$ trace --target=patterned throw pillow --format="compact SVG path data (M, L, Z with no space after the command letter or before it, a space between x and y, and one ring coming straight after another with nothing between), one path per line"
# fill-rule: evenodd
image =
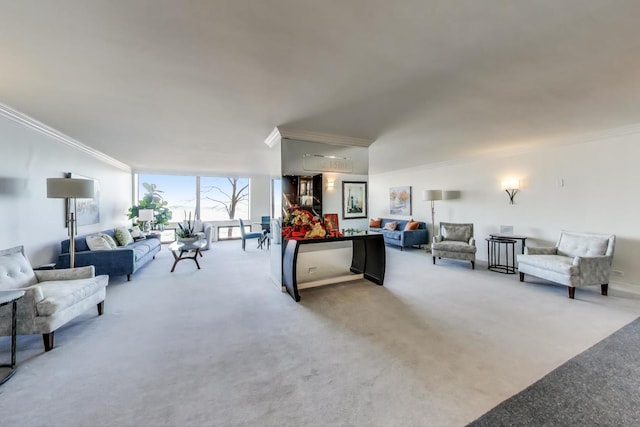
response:
M371 218L369 223L369 227L374 228L381 228L381 224L382 220L381 218L374 218L376 219Z
M98 235L107 241L112 250L117 248L117 244L112 236L107 234L99 233Z
M143 234L139 227L140 226L132 226L131 230L130 231L131 236L135 239L139 237L143 236Z
M387 222L383 228L384 230L388 230L392 231L396 230L397 226L397 221L390 221L392 222Z
M86 242L89 249L93 251L98 250L111 250L113 249L105 239L100 235L95 235L86 237Z
M416 221L408 221L405 226L404 230L406 231L411 230L417 230L419 227L420 223Z
M115 233L114 233L117 241L121 246L125 246L130 244L134 242L134 240L132 236L127 227L119 227L115 229Z

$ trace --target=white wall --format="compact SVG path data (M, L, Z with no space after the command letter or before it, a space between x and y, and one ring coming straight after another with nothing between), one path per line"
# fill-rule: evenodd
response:
M513 225L514 233L530 236L527 245L553 245L562 229L615 234L617 238L613 269L622 272L623 276L615 275L611 277L611 283L625 283L640 287L640 264L637 260L640 249L640 228L638 224L640 201L637 188L640 181L640 171L636 165L640 156L640 135L636 134L544 149L538 151L438 166L425 166L387 173L370 173L370 217L389 216L388 188L393 186L411 185L413 190L413 218L431 223L429 202L422 201L422 189L459 190L460 199L436 201L436 221L473 222L478 243L478 259L486 261L486 236L499 230L500 225ZM520 177L522 190L515 196L515 204L510 206L507 194L501 188L501 180L508 177ZM557 186L560 179L564 180L564 187Z
M60 248L60 242L68 237L65 225L65 205L63 199L47 199L46 194L46 177L64 177L65 172L72 172L99 180L100 190L100 223L78 227L78 234L84 234L128 224L127 213L131 198L131 173L108 164L59 141L0 115L0 151L2 158L0 176L0 210L2 217L0 224L0 249L24 244L27 255L34 266L56 261Z

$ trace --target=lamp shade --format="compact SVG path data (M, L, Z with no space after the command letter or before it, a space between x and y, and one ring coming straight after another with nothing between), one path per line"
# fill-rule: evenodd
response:
M47 178L47 198L94 198L94 181L90 180L70 178Z
M509 178L511 179L506 179L501 182L501 186L503 190L516 190L520 189L520 183L518 179L514 178Z
M153 221L154 217L154 211L151 209L139 209L138 212L138 220L141 221Z
M423 190L423 200L426 201L442 200L442 190Z

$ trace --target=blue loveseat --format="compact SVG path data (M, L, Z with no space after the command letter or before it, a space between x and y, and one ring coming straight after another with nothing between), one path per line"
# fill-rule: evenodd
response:
M75 267L87 266L91 265L95 266L95 274L112 276L119 275L127 275L127 280L131 280L131 275L148 262L155 258L155 256L161 249L161 244L160 239L153 235L145 239L136 241L130 245L124 246L119 246L113 250L90 250L86 242L86 235L84 236L79 236L75 238ZM69 268L69 239L61 241L61 251L56 264L56 268ZM109 235L115 239L114 230L111 229L100 232L100 233Z
M383 234L385 244L399 246L401 250L405 247L416 246L429 243L426 223L417 221L419 224L418 229L412 230L404 230L405 226L410 221L406 220L381 218L381 228L369 227L369 231ZM397 227L394 231L382 229L386 224L393 221L397 221Z

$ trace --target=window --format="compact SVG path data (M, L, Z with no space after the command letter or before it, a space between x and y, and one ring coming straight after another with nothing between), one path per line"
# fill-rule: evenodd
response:
M249 190L249 178L217 177L200 177L200 216L203 221L221 220L238 219L236 218L249 219L249 202L248 198Z
M167 207L172 213L171 222L181 222L190 212L193 218L199 218L205 221L222 221L240 218L249 219L249 178L194 176L143 174L138 174L138 185L139 199L141 199L147 191L143 186L144 183L155 184L160 196L168 203Z

